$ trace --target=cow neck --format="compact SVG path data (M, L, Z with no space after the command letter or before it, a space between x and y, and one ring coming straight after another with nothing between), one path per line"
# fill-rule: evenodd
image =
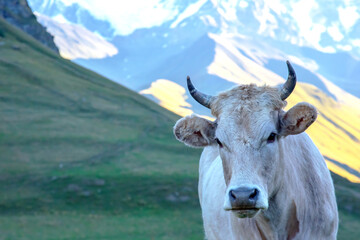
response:
M278 232L277 228L280 224L282 216L282 213L277 202L277 194L274 195L274 196L269 199L269 208L265 211L262 212L254 219L260 235L263 240L267 240L278 239L278 236L274 235Z
M296 220L289 228L286 224L281 224L288 221L289 213L293 213L294 209L292 208L294 201L289 193L289 188L287 180L284 176L286 176L285 169L288 164L284 158L284 152L286 147L283 139L279 139L279 159L280 159L277 173L274 177L273 182L276 187L273 190L270 194L269 199L269 208L265 211L263 211L254 219L260 235L262 240L281 239L292 239L294 235L298 231L295 231L298 223ZM283 229L279 229L280 225L285 227ZM296 211L296 205L295 207L295 213ZM283 207L288 206L290 207Z

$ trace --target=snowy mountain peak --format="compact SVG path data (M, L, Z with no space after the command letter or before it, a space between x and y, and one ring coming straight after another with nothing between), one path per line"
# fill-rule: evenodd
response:
M360 57L360 21L360 6L353 1L344 1L338 0L330 2L323 0L272 0L268 1L260 0L255 1L237 0L194 0L182 1L178 0L166 1L157 0L149 1L137 0L126 3L114 1L109 4L103 4L101 0L93 0L89 1L81 0L77 1L73 0L30 0L29 2L33 10L52 18L62 17L70 22L83 25L91 31L96 31L104 37L110 39L117 35L128 35L139 29L155 27L170 23L170 29L186 25L188 19L196 18L209 27L217 27L217 31L244 34L257 38L265 37L274 40L288 42L301 46L311 47L323 52L351 51L355 55Z
M101 36L88 30L80 25L70 23L64 19L59 15L55 16L53 19L42 15L38 13L36 15L39 22L47 27L47 31L51 33L54 37L54 41L60 51L60 55L65 58L70 59L96 59L101 58L110 57L118 53L118 49L112 44L108 42Z

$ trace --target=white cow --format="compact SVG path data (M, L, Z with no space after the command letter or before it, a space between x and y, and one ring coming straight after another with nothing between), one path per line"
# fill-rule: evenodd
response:
M299 103L286 112L283 109L286 104L285 100L292 92L296 83L295 73L291 65L287 62L289 72L288 81L279 89L267 86L245 85L235 87L216 96L209 96L196 90L188 77L188 87L193 98L210 109L217 120L213 122L195 115L188 116L179 120L174 127L174 133L177 139L192 147L205 147L200 160L198 188L206 239L236 239L299 239L303 240L336 239L338 224L338 213L333 183L324 159L310 138L304 131L315 121L317 114L315 107L307 103Z

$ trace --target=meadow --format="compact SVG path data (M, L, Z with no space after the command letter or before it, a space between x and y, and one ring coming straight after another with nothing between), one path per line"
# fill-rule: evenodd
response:
M188 148L174 139L171 128L179 117L164 109L140 95L97 74L61 58L22 32L0 19L0 227L0 240L31 239L35 240L86 239L203 239L201 212L197 196L198 162L201 150ZM340 212L340 226L338 239L360 239L360 186L333 174Z

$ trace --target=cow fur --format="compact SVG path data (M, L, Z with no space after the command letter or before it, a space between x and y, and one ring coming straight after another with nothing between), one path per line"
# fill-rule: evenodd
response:
M316 109L308 103L302 103L298 104L286 112L282 109L287 103L281 100L278 89L266 86L244 85L219 94L211 104L212 114L216 117L216 121L212 122L195 115L185 117L179 120L174 127L174 133L177 139L190 146L197 147L205 147L200 159L199 170L199 184L198 188L206 239L285 239L336 239L338 224L338 215L333 183L328 169L322 156L310 138L304 131L315 121L317 114ZM257 186L261 191L261 210L254 216L250 218L239 218L230 211L225 211L227 203L226 197L230 188L245 184ZM265 142L271 132L277 132L276 142L272 143ZM222 142L221 148L216 144L216 137Z

